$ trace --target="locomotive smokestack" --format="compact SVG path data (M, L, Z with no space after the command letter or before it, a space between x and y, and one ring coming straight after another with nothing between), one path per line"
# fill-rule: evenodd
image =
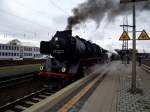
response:
M104 17L107 17L107 22L113 21L114 20L116 16L121 15L125 13L131 13L130 10L131 9L130 5L126 4L120 4L120 0L86 0L85 2L80 4L75 8L71 11L73 11L73 15L69 17L68 18L68 22L66 28L66 29L70 30L71 29L76 25L86 21L88 20L92 20L96 22L97 26L98 27L99 27L101 22ZM149 1L141 3L138 7L137 5L137 10L141 10L145 9L146 10L150 10L150 1Z
M72 16L68 17L68 21L67 19L68 24L66 28L66 30L72 30L72 27L75 25L80 23L80 17L78 16L79 14L78 9L73 9L74 16Z
M58 36L67 37L71 37L72 35L72 30L65 30L63 31L57 31L55 35L53 36L56 37L60 37Z

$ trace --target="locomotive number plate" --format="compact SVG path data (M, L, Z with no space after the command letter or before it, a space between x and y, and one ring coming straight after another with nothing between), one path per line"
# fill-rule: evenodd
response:
M64 50L53 50L53 53L64 53Z

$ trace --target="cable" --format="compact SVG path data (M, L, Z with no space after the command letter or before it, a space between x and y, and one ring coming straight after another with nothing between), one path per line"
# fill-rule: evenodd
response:
M49 0L47 1L55 7L62 12L64 12L62 13L68 16L68 12L67 12L62 8L56 4L53 0Z
M36 10L32 8L32 9L30 7L28 8L24 4L20 3L20 2L16 1L16 4L22 7L26 8L27 11L28 10L31 9L30 11L34 12L39 13L40 15L44 15L44 16L49 19L51 16L47 15L45 12L42 11ZM46 16L45 15L46 15Z
M6 29L7 27L7 29L10 28L14 30L13 27L14 25L9 24L5 24L5 25L0 23L0 26L2 26L3 26L3 29ZM30 31L30 32L24 29L21 28L23 27L16 27L15 30L20 31L21 31L32 34L34 33ZM3 31L5 32L7 30ZM0 27L0 29L2 28ZM9 29L9 31L10 31L10 30Z
M16 15L10 12L3 9L0 9L0 13L6 14L10 16L12 16L16 18L24 21L29 23L40 26L46 29L46 30L50 28L43 26L39 24L38 23L34 24L33 21L32 21L28 19L26 19L22 17ZM7 31L6 30L4 31L3 29L3 32L6 32L5 34L10 35L16 35L14 36L18 35L23 37L27 37L25 36L28 35L28 34L29 33L31 33L29 34L31 36L32 34L35 35L33 32L29 32L25 31L24 29L24 31L27 32L27 33L13 33L9 32L9 28ZM48 1L51 3L55 6L60 10L64 12L66 15L66 12L56 4L54 3L56 2L50 1L52 2ZM22 28L15 28L18 29L17 32L18 30L22 31L23 30L20 30ZM20 6L24 7L26 6L22 5ZM38 11L34 10L34 11L40 13ZM7 24L8 27L9 27L11 26ZM36 37L37 36L33 36L31 37ZM6 26L5 24L4 26ZM49 37L49 34L48 35Z
M30 40L37 40L37 35L36 37L33 33L33 35L23 34L24 33L20 34L22 33L18 34L20 33L16 34L18 33L13 33L9 32L8 34L8 32L6 33L0 32L0 35L4 35L1 37L5 38L9 38L12 37L17 39L28 39L28 41L30 37ZM20 38L20 37L21 37L22 38ZM31 37L32 37L32 38L31 39Z
M34 40L38 37L36 36L41 37L39 35L43 34L42 35L47 35L47 32L41 32L43 33L35 32L23 32L21 33L17 32L13 32L6 29L4 31L4 27L2 30L0 29L1 30L0 34L1 36L1 34L5 36L3 37L6 38L9 36L14 37L21 37L25 39L25 38L28 39L30 38L31 39L35 38L34 39ZM17 29L17 31L18 31L18 30ZM29 33L30 33L30 34L29 35ZM42 36L42 37L43 37L44 36ZM31 37L32 37L33 38L31 38Z
M22 28L16 28L16 29L19 29L17 31L19 30L24 32L25 31L26 32L21 34L21 33L12 33L10 31L8 32L8 30L6 31L6 28L10 28L10 25L7 24L7 25L3 25L4 27L6 27L5 29L5 31L3 30L3 32L6 32L5 34L11 35L13 37L13 35L18 35L18 38L20 35L21 37L25 37L26 38L26 37L35 37L33 36L34 35L34 32L29 32L30 31L20 30L20 29L22 29ZM0 10L0 13L4 13L4 14L7 14L10 15L10 13L4 13L5 12L3 9L2 11ZM29 36L24 36L24 34ZM14 15L15 17L19 17ZM46 30L46 32L49 32ZM2 12L2 11L4 11L4 12ZM5 26L8 26L8 27ZM12 14L11 14L12 15ZM19 18L20 19L20 18ZM25 19L26 20L26 19ZM33 24L33 23L32 23ZM48 28L47 28L48 29ZM1 30L2 31L2 30Z
M46 27L37 23L35 24L33 22L33 21L26 19L22 17L16 15L12 13L5 11L7 10L1 9L0 8L0 12L2 12L9 15L16 17L16 18L21 19L29 23L36 25L43 27L43 28L48 29L48 27Z

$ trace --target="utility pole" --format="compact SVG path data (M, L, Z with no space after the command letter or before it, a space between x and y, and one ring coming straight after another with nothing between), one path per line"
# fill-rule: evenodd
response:
M132 82L131 86L131 90L132 92L136 92L136 20L135 15L136 17L135 6L135 0L133 0L133 44L132 42L133 46L132 44L133 48L132 59L132 81L131 84Z
M133 4L133 27L132 25L133 29L133 42L132 47L133 45L132 58L132 77L131 88L130 92L133 93L137 93L139 91L136 87L136 16L135 3L137 2L148 1L146 0L121 0L120 3L127 3L132 2Z

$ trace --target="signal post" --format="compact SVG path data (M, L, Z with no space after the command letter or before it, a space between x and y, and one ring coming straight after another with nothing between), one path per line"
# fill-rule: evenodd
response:
M132 25L133 29L133 42L132 47L133 45L132 58L132 79L130 92L134 94L135 94L139 92L140 92L140 90L136 88L136 16L135 3L137 2L148 1L146 0L120 0L120 3L132 3L133 5L133 27Z

